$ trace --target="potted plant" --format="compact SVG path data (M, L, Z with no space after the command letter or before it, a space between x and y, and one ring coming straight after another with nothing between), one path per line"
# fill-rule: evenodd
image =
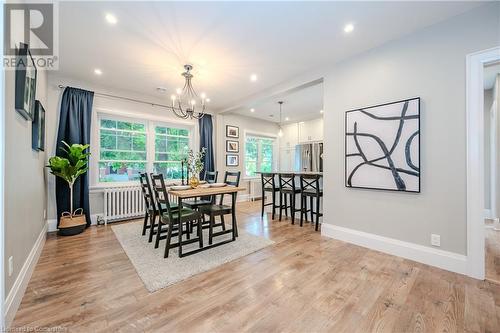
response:
M86 219L82 208L79 208L73 211L73 186L78 177L88 171L88 156L91 154L85 152L89 147L89 145L75 144L69 145L63 141L62 142L66 148L63 147L59 148L66 153L66 157L53 156L49 159L49 163L47 166L52 174L65 180L68 184L70 195L70 211L61 213L60 223L58 227L60 235L75 235L84 231L86 224Z
M201 151L195 153L190 149L188 153L187 162L188 168L191 175L190 179L188 180L191 187L196 188L199 184L199 173L203 170L204 164L203 162L206 151L206 147L202 147Z

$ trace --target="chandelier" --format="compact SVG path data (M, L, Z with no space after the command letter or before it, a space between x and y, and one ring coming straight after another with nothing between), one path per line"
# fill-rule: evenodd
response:
M171 95L172 110L177 117L185 119L189 118L194 119L199 119L203 117L205 113L205 108L210 99L206 98L206 94L202 93L199 98L192 85L193 74L190 73L194 66L187 64L183 66L186 71L181 74L185 79L184 87L176 90L176 94Z

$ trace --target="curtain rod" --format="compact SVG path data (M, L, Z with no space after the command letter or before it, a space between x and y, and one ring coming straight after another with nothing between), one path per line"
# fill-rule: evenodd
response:
M126 97L115 95L104 93L98 92L94 92L95 95L112 98L125 100L149 105L154 106L166 108L172 110L172 107L167 105L159 104L142 100ZM65 88L68 86L61 85L57 86L61 89Z

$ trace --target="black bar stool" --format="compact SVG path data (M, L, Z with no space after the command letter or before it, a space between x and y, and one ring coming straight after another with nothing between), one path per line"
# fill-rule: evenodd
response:
M276 203L276 192L279 192L279 188L275 185L275 173L261 173L262 193L262 198L261 217L265 216L264 215L264 210L265 206L272 205L272 219L275 220L275 209L280 207ZM272 202L269 203L265 203L265 197L266 199L265 192L272 192Z
M298 194L302 191L298 188L296 188L295 181L295 175L292 173L288 174L279 174L279 183L280 199L280 203L279 222L282 218L282 210L285 209L285 216L287 216L287 209L290 208L292 223L294 225L295 217L295 212L301 211L301 208L297 209L295 203L296 205L296 194ZM287 195L291 196L290 197L290 205L287 204ZM284 200L284 206L283 203L283 198Z
M301 211L300 226L303 226L303 219L304 213L307 221L307 213L310 212L311 218L311 223L314 223L314 216L315 214L315 230L318 231L319 223L319 217L322 217L323 215L320 211L320 199L323 195L323 191L320 187L320 183L319 181L321 177L320 175L300 175L301 199ZM308 196L310 203L310 210L307 209L307 200ZM316 210L314 210L314 201L316 205Z

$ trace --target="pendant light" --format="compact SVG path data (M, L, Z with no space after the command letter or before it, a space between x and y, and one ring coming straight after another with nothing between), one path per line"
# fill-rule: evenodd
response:
M279 117L280 115L279 122L279 129L278 136L281 137L283 136L283 131L281 126L282 120L282 104L285 102L281 101L278 101L278 103L280 106L280 112Z

